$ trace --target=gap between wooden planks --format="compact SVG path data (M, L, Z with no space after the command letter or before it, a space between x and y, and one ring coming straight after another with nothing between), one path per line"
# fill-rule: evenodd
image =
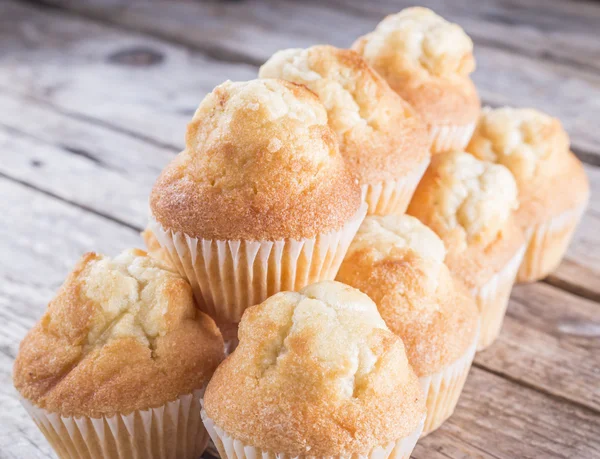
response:
M62 111L79 121L100 124L153 143L150 149L177 149L181 147L185 125L202 96L227 75L234 79L247 79L256 76L256 67L216 61L181 47L103 26L81 18L67 18L51 12L41 12L29 7L7 3L3 17L7 22L2 42L6 49L3 62L8 63L10 70L0 75L0 86L47 104L52 111ZM73 154L83 156L105 167L105 158L116 155L114 167L122 169L111 171L115 180L132 169L136 170L134 182L143 177L141 190L147 191L158 172L148 170L143 147L130 141L123 145L110 145L104 134L98 134L99 141L86 142L86 135L73 132L61 139L52 139L53 143ZM575 292L592 298L598 295L600 287L593 279L600 270L600 251L593 248L600 245L600 236L593 231L600 213L589 212L570 251L571 266L580 266L586 276L574 276L571 268L563 278L563 267L555 274L556 284ZM8 125L36 137L64 131L59 122L45 129L37 129L22 109L6 110L21 117L9 116ZM115 63L113 57L128 52L154 52L161 55L161 61L148 66L136 67ZM94 193L77 194L76 202L89 205L80 195L93 200ZM52 116L43 115L37 123L51 124ZM136 207L131 201L117 204ZM60 186L63 181L55 176L56 185ZM106 214L108 209L96 209ZM596 169L588 168L593 176ZM164 163L155 166L158 171ZM44 180L54 179L44 175ZM136 160L124 164L130 158ZM118 217L125 222L127 217Z
M45 457L49 450L42 436L17 402L10 380L11 365L20 339L42 313L46 304L81 254L92 249L114 254L125 248L138 245L141 241L137 232L6 179L0 177L0 195L7 198L0 201L0 212L5 218L5 224L0 229L0 278L0 403L4 409L0 416L3 424L0 450L9 457ZM481 368L473 368L462 398L455 414L441 429L421 442L415 452L416 458L467 457L504 458L527 457L591 457L600 453L600 441L594 434L600 427L600 416L593 408L570 402L560 397L549 397L535 388L522 385L517 380L507 379ZM540 332L530 329L528 339L544 336L544 345L552 347L553 318L546 319L543 315L535 319ZM499 360L504 355L512 355L513 360L521 359L524 365L536 357L505 346L506 329L502 340L485 353L499 352ZM552 374L553 366L541 371L543 378L551 381L560 376ZM581 357L582 349L578 349L572 356ZM589 313L582 303L582 317ZM578 378L577 369L571 375ZM581 346L576 341L571 346ZM520 320L518 310L515 319Z

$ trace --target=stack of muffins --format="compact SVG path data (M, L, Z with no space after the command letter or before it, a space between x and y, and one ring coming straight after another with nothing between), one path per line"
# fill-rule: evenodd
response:
M279 51L261 67L258 80L221 84L203 100L188 127L185 148L161 173L150 196L151 218L144 236L149 252L130 250L113 259L94 253L85 254L49 305L44 316L23 340L14 368L14 383L27 410L61 458L198 458L211 438L223 459L356 457L377 459L409 457L418 439L439 427L454 411L476 351L487 347L498 337L513 283L540 280L558 266L587 203L590 188L581 164L570 151L568 137L557 120L531 109L480 109L479 98L469 75L475 67L472 42L460 27L423 8L410 8L387 18L347 50L326 46Z

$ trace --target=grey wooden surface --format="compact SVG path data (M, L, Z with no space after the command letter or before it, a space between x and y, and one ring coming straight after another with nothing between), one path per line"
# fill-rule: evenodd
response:
M19 404L11 382L11 368L20 340L42 313L50 298L80 255L90 249L114 255L124 248L143 245L138 233L146 223L148 192L161 169L181 147L185 127L203 95L225 79L242 80L256 77L257 67L277 49L323 43L347 47L355 37L372 29L382 16L412 4L404 1L322 0L253 0L222 2L126 2L122 0L4 0L0 1L0 291L0 458L53 458L52 451ZM489 2L428 0L421 2L463 26L475 41L478 67L474 77L485 104L533 106L560 117L570 133L575 153L583 160L592 184L592 203L561 267L545 281L515 288L501 337L491 348L478 355L455 415L438 431L418 443L414 458L600 458L600 128L600 4L582 1L534 0Z

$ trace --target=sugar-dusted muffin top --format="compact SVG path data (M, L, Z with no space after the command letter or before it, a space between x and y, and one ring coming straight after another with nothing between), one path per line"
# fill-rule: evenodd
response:
M423 419L425 412L424 398L415 375L408 362L402 341L388 330L375 305L366 295L348 286L332 281L325 281L306 287L298 292L278 293L259 305L249 308L243 316L239 330L239 347L218 369L205 392L205 412L219 427L236 439L267 451L283 453L290 457L302 455L318 456L347 456L366 453L376 446L382 446L412 433Z
M409 206L408 213L418 218L435 232L444 242L448 250L447 263L451 270L471 288L480 285L505 266L524 242L523 235L514 218L514 211L519 207L517 186L511 172L504 166L480 160L465 152L454 151L436 155L418 187Z
M519 188L521 205L518 216L526 223L554 215L586 200L589 192L589 185L581 164L570 151L569 138L559 120L536 110L505 107L497 109L484 108L472 139L467 148L468 152L481 159L504 165L513 173Z
M288 49L277 52L261 67L259 75L264 78L280 78L304 85L317 94L327 110L329 124L338 137L341 152L361 184L377 183L386 180L394 180L406 174L429 157L429 142L426 127L412 107L393 91L385 81L356 52L319 44L307 49Z
M188 127L185 148L165 169L153 188L150 201L153 217L166 228L198 238L218 239L274 240L286 238L310 238L322 233L340 229L347 220L356 213L360 205L360 187L346 168L335 135L327 124L327 112L317 97L305 87L281 80L265 79L238 83L226 82L217 87L203 100Z
M404 216L367 217L361 226L343 262L336 279L360 290L374 300L387 326L403 340L410 363L419 377L435 373L464 355L475 342L478 324L478 310L471 296L462 283L454 280L444 262L445 251L443 243L437 235L414 217Z
M14 368L14 384L22 396L37 406L64 416L106 416L159 406L200 388L207 383L224 354L222 337L214 322L195 307L190 285L179 276L141 250L129 250L113 259L94 253L84 255L48 306L46 313L22 341Z
M473 43L460 26L447 21L427 8L413 7L386 17L372 32L358 39L353 46L387 81L393 89L415 107L424 120L430 123L442 123L459 124L472 122L476 119L480 106L478 95L469 75L475 69L475 60L473 56Z

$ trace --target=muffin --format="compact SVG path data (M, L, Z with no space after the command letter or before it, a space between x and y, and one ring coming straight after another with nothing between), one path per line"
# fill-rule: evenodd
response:
M444 263L445 249L439 237L416 218L405 216L367 217L361 226L341 266L337 279L364 292L375 302L382 317L390 330L403 340L408 359L418 378L424 393L427 406L427 416L422 435L426 435L436 429L453 413L469 371L475 353L478 336L479 315L476 304L468 291L460 281L455 281Z
M447 249L446 264L456 277L463 281L475 297L481 316L481 327L478 350L482 350L493 342L499 334L514 281L526 247L525 237L517 222L514 212L518 205L516 183L509 170L503 166L479 160L464 152L455 151L436 155L418 187L408 209L408 213L418 218L442 239Z
M414 107L428 125L432 154L440 152L465 148L474 130L480 110L480 101L475 87L469 75L475 68L475 60L473 56L473 43L460 26L448 22L427 8L412 7L385 18L374 31L358 39L353 46L387 81L394 90Z
M366 212L366 206L361 203L360 187L345 166L335 135L327 124L327 112L317 97L305 87L281 80L266 79L238 83L224 82L203 100L188 127L185 150L176 157L160 175L151 193L151 229L162 246L167 249L173 262L189 280L201 309L213 317L220 326L238 323L245 309L282 290L297 290L315 281L334 278L349 244Z
M148 226L141 234L147 249L148 254L161 262L165 265L172 266L171 258L168 251L160 245L156 237Z
M412 195L430 160L429 145L426 127L412 108L354 51L340 49L330 46L321 45L305 49L289 49L277 52L260 69L260 77L279 78L305 85L318 96L327 110L329 125L337 135L341 153L361 186L364 199L369 206L368 213L382 215L404 213Z
M248 459L260 457L303 458L330 458L355 457L384 459L388 457L408 459L421 431L425 413L424 400L416 377L408 362L402 340L388 330L375 305L366 295L348 286L332 281L325 281L308 286L297 292L282 292L247 310L240 324L239 346L216 371L205 393L202 418L223 459Z
M161 458L172 457L196 459L204 450L209 440L200 417L200 401L206 384L223 357L223 341L214 321L196 309L189 283L140 250L129 250L113 259L94 253L84 255L48 306L46 313L22 341L14 367L13 380L25 407L60 458Z
M564 256L574 232L586 208L589 198L589 183L582 165L570 150L568 137L559 120L532 109L507 108L485 109L468 148L468 152L479 158L502 164L512 172L518 185L520 204L517 214L517 220L528 236L528 247L517 277L518 282L529 282L542 279L556 269Z

